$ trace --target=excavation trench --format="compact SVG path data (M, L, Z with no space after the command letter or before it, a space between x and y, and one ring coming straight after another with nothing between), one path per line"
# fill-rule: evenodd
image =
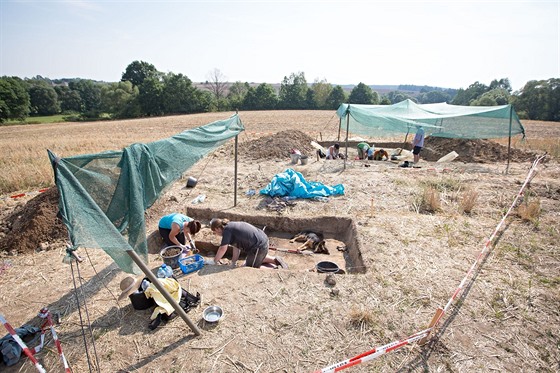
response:
M361 244L357 232L356 226L352 219L340 217L325 216L310 218L295 218L280 216L269 216L249 215L220 211L204 208L189 207L189 216L194 216L203 223L203 227L196 237L196 244L201 256L212 259L219 245L221 239L214 235L206 225L213 217L226 218L232 221L244 221L264 230L269 237L271 250L268 254L282 256L289 265L290 270L315 270L317 263L324 261L336 263L345 273L356 274L362 274L366 272L360 249ZM312 254L308 255L295 253L302 242L290 242L291 237L304 230L308 230L323 233L329 254L313 253L309 250L303 251ZM161 241L156 230L148 238L149 253L158 253L161 248ZM226 258L231 258L231 253L229 249Z

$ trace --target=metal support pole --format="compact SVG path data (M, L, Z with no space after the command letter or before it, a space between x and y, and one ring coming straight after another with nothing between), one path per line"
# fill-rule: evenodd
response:
M349 128L350 108L350 104L347 109L346 115L347 119L346 138L346 151L344 161L344 171L346 168L346 161L348 157L348 140Z
M237 187L238 167L238 135L236 135L235 138L235 152L234 156L235 160L234 169L234 208L237 204Z
M180 317L184 320L195 335L199 336L201 333L199 329L188 317L186 313L179 305L171 296L160 283L157 278L145 264L134 250L127 250L127 253L143 272L146 276L172 306Z
M339 118L339 124L338 133L337 142L340 142L340 135L342 123L342 118Z
M513 107L511 104L510 107L510 112L509 129L508 148L507 166L506 169L506 175L508 174L510 161L511 140L512 124Z

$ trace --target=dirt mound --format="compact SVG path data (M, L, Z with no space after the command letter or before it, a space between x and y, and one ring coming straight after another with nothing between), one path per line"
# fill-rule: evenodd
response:
M490 163L498 161L507 161L508 157L508 147L489 140L473 140L430 137L425 140L425 146L422 150L421 154L421 158L427 161L436 161L443 156L453 151L459 154L457 161L468 163ZM528 152L518 149L510 148L510 160L513 162L522 162L534 160L536 155L532 152Z
M240 155L249 159L259 160L260 159L278 159L289 158L291 149L296 149L300 151L302 155L306 155L310 157L314 156L315 150L310 144L314 139L308 135L297 130L285 131L279 132L273 135L263 137L247 142L240 149Z
M6 251L12 254L30 253L38 249L47 249L53 245L57 241L66 240L68 236L66 228L57 216L58 210L58 191L56 187L51 187L46 191L38 195L29 201L24 205L15 209L2 223L7 229L7 234L0 238L0 251Z

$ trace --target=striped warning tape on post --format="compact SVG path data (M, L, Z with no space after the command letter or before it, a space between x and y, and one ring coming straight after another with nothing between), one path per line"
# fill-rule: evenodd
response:
M372 360L384 354L398 349L406 345L410 344L427 336L431 329L429 328L414 334L404 339L396 341L390 343L373 349L369 351L319 370L318 370L313 373L330 373L337 372L342 370L367 361Z
M1 198L3 200L13 199L17 199L28 196L32 196L37 195L46 191L50 189L48 188L44 188L36 191L22 193L16 194Z
M69 366L62 350L62 347L57 334L55 330L50 311L46 308L42 308L37 316L45 320L42 326L41 342L40 345L35 348L35 352L38 352L43 348L45 329L46 327L50 327L51 332L57 348L58 353L63 363L65 369L65 373L71 373Z
M490 236L485 242L482 249L462 280L459 285L455 290L444 308L439 307L428 328L399 341L395 341L383 346L374 349L351 358L314 372L315 373L329 373L336 372L373 359L377 357L419 340L427 340L432 331L435 330L438 323L443 317L448 309L459 294L475 269L489 251L490 245L503 225L506 219L517 204L518 200L523 194L525 188L535 175L538 164L543 160L546 154L537 158L529 171L526 179L508 210ZM421 345L424 342L420 341Z
M33 353L21 339L17 334L13 327L8 323L2 314L0 314L0 321L8 331L12 337L18 344L24 352L33 363L38 371L42 373L46 373L46 371L33 355Z
M469 269L457 288L452 295L443 310L444 312L439 316L441 318L459 294L473 271L487 254L489 251L490 245L500 230L505 221L517 204L518 200L523 194L525 188L535 175L538 164L543 160L546 154L536 158L531 167L524 182L509 208L490 236L485 242L481 251Z

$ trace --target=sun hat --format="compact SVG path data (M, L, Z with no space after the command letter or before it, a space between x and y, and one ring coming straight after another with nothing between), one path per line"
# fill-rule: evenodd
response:
M123 279L120 283L120 288L122 292L118 298L119 301L122 300L130 295L135 291L137 290L139 286L138 287L137 281L134 277L130 276L128 276Z

